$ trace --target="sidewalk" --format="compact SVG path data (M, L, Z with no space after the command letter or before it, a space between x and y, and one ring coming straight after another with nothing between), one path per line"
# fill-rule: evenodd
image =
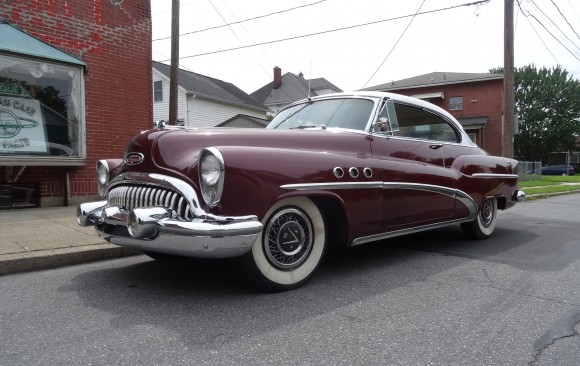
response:
M71 207L59 207L43 208L0 210L0 275L34 270L51 268L130 255L138 254L139 252L109 244L101 238L97 236L93 227L80 227L76 221L76 206Z

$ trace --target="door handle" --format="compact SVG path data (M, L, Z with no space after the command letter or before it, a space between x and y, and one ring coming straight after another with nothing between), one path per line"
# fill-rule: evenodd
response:
M436 150L442 147L444 145L440 143L436 144L432 144L428 147L431 148L429 149Z

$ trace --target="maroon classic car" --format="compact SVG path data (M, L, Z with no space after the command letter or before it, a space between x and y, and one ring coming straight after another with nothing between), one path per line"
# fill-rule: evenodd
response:
M127 146L123 159L100 160L97 164L98 188L103 201L79 205L78 222L82 226L94 225L99 235L115 245L140 249L156 260L177 257L225 258L237 257L248 277L264 289L278 291L300 287L312 276L330 245L351 246L458 223L469 238L485 239L493 233L497 219L497 210L510 208L525 196L518 190L517 161L508 158L490 156L471 141L457 121L447 112L427 102L395 94L371 92L357 92L327 95L297 102L280 111L266 129L194 128L170 127L149 130L135 137Z

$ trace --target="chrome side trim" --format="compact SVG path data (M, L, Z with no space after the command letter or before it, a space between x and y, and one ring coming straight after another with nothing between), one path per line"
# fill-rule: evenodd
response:
M306 190L344 189L371 188L394 189L417 190L440 194L456 200L468 208L469 213L466 218L435 225L444 226L454 222L458 222L471 221L476 218L479 210L477 205L470 195L460 190L442 186L417 183L391 182L376 182L352 182L297 184L289 184L280 186L283 189ZM402 235L412 231L405 231L400 234L387 233L382 235L387 235L386 237ZM416 230L423 231L436 226L429 225L425 228L414 228L409 230ZM371 239L367 241L379 240L384 237L377 239Z
M357 238L353 240L351 246L354 246L380 240L387 239L399 236L415 233L443 227L453 224L471 221L475 218L467 217L468 218L447 221L438 223L405 229L398 230L390 232L372 235L364 237Z
M518 175L516 174L504 174L486 173L475 173L471 175L471 177L476 178L518 178Z
M322 183L311 183L289 184L284 185L280 186L281 189L296 190L304 191L305 190L318 190L341 189L370 188L383 188L383 182L377 181L372 182L344 182Z

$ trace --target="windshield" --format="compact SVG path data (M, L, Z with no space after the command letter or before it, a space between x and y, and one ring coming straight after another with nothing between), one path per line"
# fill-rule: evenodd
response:
M278 114L267 127L271 129L287 129L317 127L332 127L345 128L359 130L365 130L373 109L374 103L370 100L349 98L351 99L331 99L308 102L285 109Z

